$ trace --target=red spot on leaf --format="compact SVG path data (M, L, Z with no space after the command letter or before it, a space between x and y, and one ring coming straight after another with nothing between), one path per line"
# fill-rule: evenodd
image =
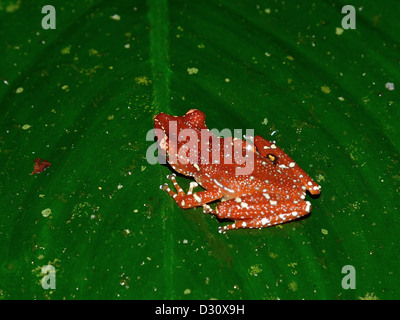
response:
M51 163L43 159L43 161L42 162L41 158L38 158L34 160L35 164L34 165L34 169L31 175L40 173L42 172L51 165Z

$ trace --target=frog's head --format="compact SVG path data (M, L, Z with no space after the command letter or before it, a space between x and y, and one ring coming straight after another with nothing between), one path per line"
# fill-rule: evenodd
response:
M177 133L184 129L192 129L196 130L206 128L205 123L205 117L204 113L199 110L195 109L191 109L183 116L172 116L165 113L161 113L157 115L154 119L154 129L161 129L168 137L170 133L170 127L171 127L170 122L176 122ZM171 130L172 131L176 130Z
M200 136L201 129L207 129L205 122L205 117L204 113L196 109L191 109L183 116L173 116L163 113L158 114L154 119L154 125L156 138L160 149L167 157L172 153L175 153L191 139L198 139Z

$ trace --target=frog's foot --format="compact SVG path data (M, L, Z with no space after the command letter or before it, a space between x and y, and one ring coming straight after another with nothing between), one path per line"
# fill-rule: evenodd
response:
M176 174L172 174L167 176L168 179L171 180L177 192L172 191L167 184L160 185L160 188L166 191L175 201L180 207L185 209L190 208L197 206L203 206L210 202L222 198L222 192L218 189L212 189L193 193L193 189L199 185L195 182L191 182L187 195L179 185L176 180ZM207 205L209 211L210 213L214 211Z
M272 200L268 203L260 203L260 199L253 198L253 202L249 199L244 198L247 202L240 202L246 205L234 206L230 205L226 202L219 204L217 208L217 214L219 218L225 218L234 220L234 223L223 227L219 229L220 234L228 230L244 228L262 228L284 223L288 222L308 214L311 210L311 203L308 201L274 201Z
M212 209L208 204L203 204L203 212L205 213L209 213L216 214L216 210Z
M261 156L266 158L272 162L277 167L282 170L290 170L289 175L293 176L294 180L298 178L309 192L313 195L320 194L321 186L314 182L312 178L302 169L281 149L273 143L257 135L254 139L254 143Z

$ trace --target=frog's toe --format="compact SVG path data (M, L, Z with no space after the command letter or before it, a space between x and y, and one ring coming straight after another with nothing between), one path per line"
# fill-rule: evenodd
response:
M177 193L176 193L170 189L169 185L166 183L162 185L160 185L160 189L163 190L165 190L169 195L175 199L177 197Z
M158 187L162 190L169 191L170 189L167 183L165 183L161 185Z
M168 178L171 182L172 180L173 185L178 193L179 194L183 196L185 195L185 194L183 190L179 185L176 180L176 174L174 173L167 175L167 180ZM169 193L171 194L170 191Z
M173 173L168 175L167 174L166 178L172 181L175 179L176 175L177 174Z
M203 204L203 212L205 213L209 213L216 214L216 211L211 208L208 204Z
M247 219L243 220L239 220L229 225L225 225L225 226L219 228L219 233L224 233L229 230L239 229L248 228L259 228L259 223L257 219Z

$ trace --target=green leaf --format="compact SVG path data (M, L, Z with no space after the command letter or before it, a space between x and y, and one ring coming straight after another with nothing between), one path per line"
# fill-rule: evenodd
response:
M392 2L353 1L356 12L356 29L343 30L341 9L346 3L311 2L201 1L51 1L56 10L56 29L43 30L42 25L44 1L0 0L0 43L2 55L0 71L0 160L2 164L0 171L0 298L7 299L322 299L394 298L398 296L399 271L399 170L399 59L400 27ZM145 137L153 125L153 117L160 112L181 116L192 108L203 110L208 128L254 129L257 134L274 141L323 187L321 197L310 200L314 209L307 218L279 226L257 230L240 230L219 234L217 228L224 223L202 212L201 208L182 210L159 186L170 172L169 167L147 163L146 152L154 144ZM41 267L50 264L56 268L56 289L43 289ZM355 266L356 289L343 289L344 265ZM36 158L46 159L52 165L40 174L30 175ZM191 180L178 176L178 181L185 190Z

